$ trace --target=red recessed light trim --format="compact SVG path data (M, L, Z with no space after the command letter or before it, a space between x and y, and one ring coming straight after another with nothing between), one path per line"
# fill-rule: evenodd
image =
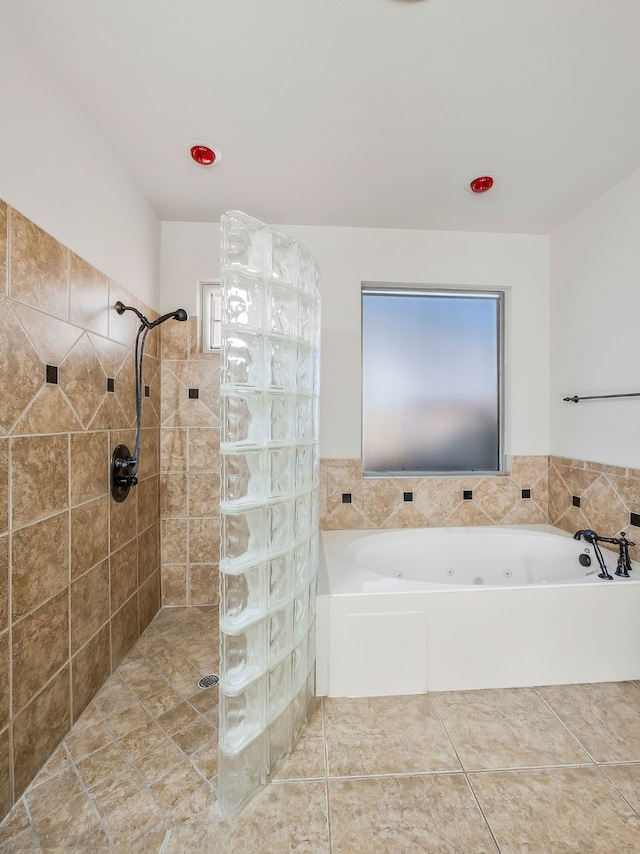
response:
M216 155L213 149L205 145L197 144L190 147L190 154L193 160L198 164L202 166L211 166L215 163Z
M493 187L494 179L490 175L478 176L470 182L469 187L470 191L476 194L485 193Z
M208 141L201 139L192 139L186 146L186 150L193 162L202 167L209 168L220 163L222 156L219 150L214 149Z

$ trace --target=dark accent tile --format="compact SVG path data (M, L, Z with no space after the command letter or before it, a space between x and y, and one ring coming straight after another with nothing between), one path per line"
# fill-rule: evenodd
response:
M638 513L630 512L630 524L637 527L640 527L640 514Z
M574 495L573 497L572 495L572 505L575 507L579 508L581 505L581 501L580 497Z
M110 392L115 392L115 379L111 377L107 377L107 391Z
M148 398L150 395L150 387L147 385L145 385L144 388L144 396Z
M45 367L45 379L46 383L54 384L58 384L58 367L56 366L47 364Z
M413 492L404 492L403 495L403 501L406 502L412 502L413 500Z
M197 388L189 388L188 393L189 399L198 399L199 397L199 389Z
M463 500L472 500L473 498L473 494L472 490L463 490Z
M521 494L522 499L530 499L531 497L531 490L529 489L522 489Z
M341 499L343 504L350 504L352 501L352 497L351 493L343 493Z

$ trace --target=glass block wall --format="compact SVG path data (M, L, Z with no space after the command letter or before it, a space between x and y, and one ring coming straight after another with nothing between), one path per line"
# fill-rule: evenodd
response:
M316 260L304 246L241 212L229 212L221 219L223 318L221 361L221 538L219 803L224 814L235 814L277 771L304 727L314 690L316 584L319 548L319 487L318 420L320 310L319 272Z

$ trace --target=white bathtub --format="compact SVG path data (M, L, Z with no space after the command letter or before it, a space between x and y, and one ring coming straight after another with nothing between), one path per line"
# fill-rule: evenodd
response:
M420 693L430 691L510 687L640 679L640 563L628 580L615 576L616 553L602 550L613 581L598 579L599 568L592 547L551 526L490 527L324 532L318 598L317 694L352 697ZM593 559L590 567L583 567L578 559L585 552Z

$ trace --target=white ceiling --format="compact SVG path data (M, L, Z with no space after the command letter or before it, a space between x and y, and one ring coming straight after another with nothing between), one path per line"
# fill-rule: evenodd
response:
M0 0L93 120L161 219L215 221L226 209L241 208L274 223L548 233L640 165L640 5L637 0ZM207 171L190 163L185 148L191 139L207 139L224 155L218 166ZM497 183L487 196L473 196L463 188L473 176L493 172Z

